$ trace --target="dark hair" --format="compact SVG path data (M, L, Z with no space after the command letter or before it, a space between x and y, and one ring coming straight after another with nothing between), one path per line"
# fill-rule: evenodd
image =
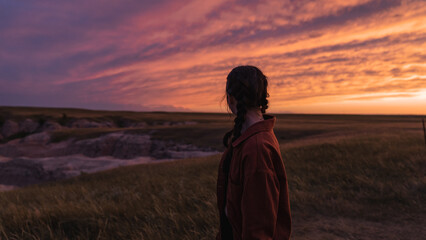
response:
M267 78L261 71L261 70L254 66L237 66L227 75L226 89L226 93L234 97L237 101L237 115L234 121L234 128L225 134L223 138L223 143L227 148L229 144L229 138L232 136L231 142L235 141L241 134L242 126L245 120L245 116L248 109L260 107L262 113L264 113L268 107L268 102L267 97L269 97L267 90L267 84L268 86Z
M237 66L227 75L226 89L226 93L235 98L237 102L236 108L237 110L233 129L226 133L223 138L223 145L229 149L223 163L223 169L225 177L225 195L224 199L226 205L226 191L228 183L228 178L230 165L233 153L232 143L241 135L241 130L245 120L247 110L255 108L260 108L261 112L264 113L268 107L268 100L265 98L269 97L267 90L267 78L257 67L251 66ZM222 213L221 220L221 227L222 239L232 239L232 229L226 217Z

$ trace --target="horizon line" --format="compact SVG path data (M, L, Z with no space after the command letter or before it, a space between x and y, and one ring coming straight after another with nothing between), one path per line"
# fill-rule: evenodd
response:
M204 112L200 111L178 111L156 110L130 110L122 109L124 110L101 109L86 108L72 107L60 107L38 106L12 106L0 105L0 108L29 108L38 109L36 108L45 109L53 109L74 110L97 111L120 112L124 112L157 113L164 113L197 114L233 114L228 112L220 112L208 111ZM426 114L384 114L376 113L378 114L364 113L314 113L292 112L268 112L264 114L279 115L333 115L356 116L411 116L426 117Z

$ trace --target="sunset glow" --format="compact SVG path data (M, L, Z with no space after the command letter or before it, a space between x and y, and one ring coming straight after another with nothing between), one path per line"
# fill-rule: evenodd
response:
M0 105L21 106L74 107L117 110L226 112L225 102L221 102L225 89L226 76L233 67L248 64L258 66L269 78L270 112L315 113L397 114L426 114L426 1L366 0L234 1L169 0L155 1L22 1L0 0Z

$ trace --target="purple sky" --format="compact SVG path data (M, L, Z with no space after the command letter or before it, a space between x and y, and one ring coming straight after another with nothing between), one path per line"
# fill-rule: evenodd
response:
M304 0L292 1L174 1L170 0L156 1L25 1L0 0L0 105L26 106L73 107L119 110L208 111L222 112L226 109L220 101L224 93L226 75L235 66L245 64L258 65L270 79L270 111L277 112L332 113L381 113L426 114L426 24L426 5L424 1L367 0L323 1Z

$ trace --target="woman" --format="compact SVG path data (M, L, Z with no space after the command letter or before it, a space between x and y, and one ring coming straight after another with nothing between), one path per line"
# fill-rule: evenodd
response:
M240 66L233 69L227 77L226 94L228 106L236 116L234 128L224 135L223 143L227 148L224 152L220 163L217 184L217 198L220 217L220 229L217 235L216 240L239 239L267 239L280 240L289 239L291 231L291 221L289 201L287 180L278 142L273 131L274 124L276 120L275 116L264 114L268 107L267 78L256 66Z

